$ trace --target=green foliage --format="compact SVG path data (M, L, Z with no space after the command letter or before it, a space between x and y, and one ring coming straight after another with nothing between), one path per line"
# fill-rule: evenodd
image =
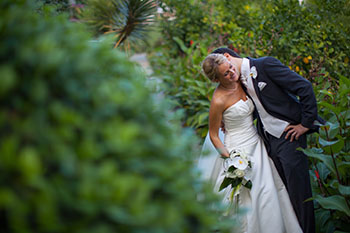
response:
M174 38L178 38L184 42L185 46L190 47L190 41L199 41L202 37L203 33L209 35L210 31L210 27L205 21L206 15L209 9L210 9L210 5L198 0L179 0L175 1L171 0L164 0L160 2L160 6L164 12L161 16L159 21L162 35L165 40L162 42L167 44L169 49L171 49L167 52L175 56L180 48L174 39Z
M326 125L322 126L318 134L314 134L310 140L312 144L310 148L303 151L311 158L312 164L310 172L312 179L314 198L317 202L316 217L319 223L318 232L333 232L337 230L346 232L350 231L349 225L347 224L350 220L350 177L349 173L350 165L350 131L349 127L350 115L350 79L340 75L336 93L326 89L319 87L317 99L319 99L320 110L328 121Z
M142 42L146 37L154 20L156 9L156 1L152 0L102 0L104 1L96 0L89 0L83 12L82 17L83 21L90 25L97 34L107 34L112 33L115 37L115 48L124 43L128 48L132 42L133 43Z
M2 0L0 4L0 74L1 78L0 93L1 110L0 115L0 211L2 232L150 232L209 232L216 224L221 208L218 201L198 179L193 170L195 137L191 131L185 131L179 126L177 117L170 113L167 101L158 101L156 106L151 94L144 87L144 77L125 56L116 50L111 50L109 41L96 44L89 42L90 36L77 24L68 23L66 18L35 14L31 4L22 0Z
M52 7L56 13L57 14L65 14L69 15L71 19L75 18L76 16L77 15L81 13L80 8L82 8L84 3L85 3L85 0L75 0L71 1L67 0L36 0L37 7L39 12L43 11L45 7Z
M182 122L183 126L194 128L201 137L205 137L208 130L208 121L210 102L214 90L216 85L214 84L201 73L201 64L203 56L208 53L205 44L198 45L196 42L190 47L186 47L184 43L178 38L174 38L179 44L186 56L183 58L179 58L181 57L164 59L164 51L160 50L156 52L151 61L156 75L160 75L164 78L165 84L164 93L173 98L176 108L184 111ZM199 45L201 49L197 49Z

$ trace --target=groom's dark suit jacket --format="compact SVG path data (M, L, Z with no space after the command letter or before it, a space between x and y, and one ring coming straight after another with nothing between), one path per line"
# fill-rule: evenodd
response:
M301 123L305 127L311 129L306 133L311 133L318 130L318 126L313 123L317 120L321 123L325 123L323 119L318 116L316 99L314 94L312 84L304 78L291 70L277 59L272 57L264 57L256 59L247 57L250 61L250 68L255 66L257 71L257 77L252 79L257 96L267 112L271 115L275 117L286 121L293 125ZM259 134L266 140L261 121L258 115L258 122L257 126ZM267 83L261 91L258 85L261 82Z

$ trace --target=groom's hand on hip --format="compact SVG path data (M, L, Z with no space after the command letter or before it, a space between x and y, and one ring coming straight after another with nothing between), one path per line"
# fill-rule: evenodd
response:
M293 142L294 138L296 140L298 140L300 136L307 132L309 129L305 127L300 124L296 125L291 125L287 126L285 130L283 131L287 132L285 139L288 139L290 136L290 142Z

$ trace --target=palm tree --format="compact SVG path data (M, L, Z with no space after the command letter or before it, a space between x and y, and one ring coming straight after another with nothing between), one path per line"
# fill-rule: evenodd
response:
M112 33L115 34L115 48L126 42L130 43L134 43L145 38L151 27L153 21L154 21L157 8L157 4L155 0L89 0L87 3L82 16L82 20L84 21L94 29L97 34L108 34Z

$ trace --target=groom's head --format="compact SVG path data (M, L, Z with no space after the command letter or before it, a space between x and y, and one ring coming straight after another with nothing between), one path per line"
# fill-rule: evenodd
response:
M228 48L219 48L215 50L210 54L221 54L225 56L231 64L235 65L240 73L241 70L240 69L242 61L242 59L237 53L232 50Z
M214 54L224 54L222 55L228 54L233 57L240 58L241 58L237 53L232 50L228 48L219 48L215 50L211 53Z

